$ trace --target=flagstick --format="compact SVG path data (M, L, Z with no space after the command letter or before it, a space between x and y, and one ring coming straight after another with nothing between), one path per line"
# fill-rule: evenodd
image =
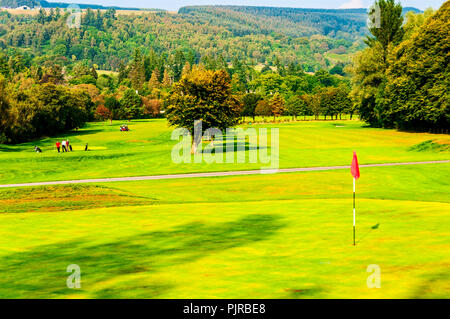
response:
M355 239L356 237L356 222L355 205L356 181L355 177L353 180L353 244L355 247L356 243Z

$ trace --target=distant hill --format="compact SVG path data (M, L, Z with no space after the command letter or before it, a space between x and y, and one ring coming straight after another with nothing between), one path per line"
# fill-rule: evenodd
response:
M0 6L3 7L14 8L22 6L27 6L31 8L37 7L50 8L64 8L68 7L71 3L57 2L50 2L43 0L0 0ZM112 6L105 6L93 4L76 4L82 9L88 9L86 8L105 10L109 9L122 10L142 10L137 8L131 8ZM164 11L166 10L160 9L150 9L153 11Z
M32 8L38 6L39 6L39 2L36 0L0 0L0 7L15 8L23 6L27 6Z
M237 61L260 68L282 65L300 65L306 72L313 72L319 69L343 70L350 61L354 53L364 48L364 37L368 32L366 25L367 14L365 9L334 10L223 6L196 6L180 8L179 13L140 11L140 14L117 14L105 11L100 13L84 12L79 30L68 28L66 18L53 12L25 15L0 11L0 54L11 55L11 52L20 52L26 56L29 64L60 59L62 64L70 64L75 61L97 66L104 70L119 70L122 64L126 64L137 49L150 56L163 56L175 61L181 61L178 66L181 72L185 61L179 57L184 55L191 64L202 62L212 68L228 65ZM40 1L42 7L66 7L67 4ZM82 8L105 9L110 7L81 5ZM32 5L33 0L17 0L19 4ZM420 11L416 9L405 8L405 12L411 10ZM10 0L1 0L3 4Z
M231 29L235 35L240 36L249 34L262 33L266 34L275 33L282 33L294 37L320 34L335 37L349 38L350 36L357 37L367 34L367 9L313 9L269 7L235 6L188 6L180 9L178 13L186 15L194 15L213 24ZM404 13L409 11L422 12L417 9L408 7L403 9Z

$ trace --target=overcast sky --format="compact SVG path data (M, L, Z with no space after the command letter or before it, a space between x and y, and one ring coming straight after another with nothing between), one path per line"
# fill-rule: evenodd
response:
M217 4L230 5L276 6L283 7L310 8L366 8L374 2L373 0L276 0L215 0L47 0L50 2L65 2L72 3L99 4L107 6L137 7L140 8L159 8L171 10L178 10L180 7L190 5L213 5ZM415 7L423 10L429 7L438 8L444 3L444 0L401 0L402 5Z

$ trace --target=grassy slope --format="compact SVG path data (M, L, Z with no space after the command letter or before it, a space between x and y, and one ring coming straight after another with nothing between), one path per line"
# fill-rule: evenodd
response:
M412 167L362 168L362 178L358 184L358 248L351 246L351 177L345 171L316 172L263 176L253 176L145 182L113 183L101 186L117 194L127 194L143 201L127 206L79 210L1 215L0 271L9 275L0 279L0 297L70 297L211 298L268 298L351 297L374 298L448 297L450 279L447 272L450 261L447 253L450 247L449 233L450 213L449 183L450 163ZM65 268L72 263L79 264L82 270L82 289L76 291L65 288ZM367 267L370 263L380 265L382 274L382 289L366 289ZM50 199L59 187L53 187L46 195ZM32 193L38 193L46 188L33 188ZM66 202L54 202L62 209ZM2 197L12 190L1 190ZM29 207L35 211L36 202Z
M351 245L352 201L351 197L352 181L348 171L311 172L271 175L113 183L98 185L59 186L0 190L0 272L8 275L0 276L0 297L77 298L109 297L166 298L423 298L449 297L450 199L450 164L364 168L358 185L357 218L359 243L356 248ZM39 142L46 152L42 157L28 151L32 144L2 148L10 151L0 154L1 161L11 170L15 181L32 176L36 180L58 176L72 177L117 173L116 167L138 164L145 166L131 173L168 172L176 166L160 162L171 147L168 130L164 121L134 122L130 134L116 133L117 125L92 124L71 141L78 147L87 140L95 149L87 154L80 152L60 155L49 153L53 139ZM348 155L354 147L359 151L361 162L448 159L448 152L435 145L445 145L446 136L405 133L362 128L360 122L338 122L327 122L282 124L282 165L307 166L337 164L348 164ZM82 271L82 290L66 289L66 267L71 264L79 264ZM367 267L370 263L381 266L382 289L367 289ZM197 166L197 170L224 169L218 166ZM422 143L431 139L438 140L438 144ZM35 174L28 174L33 166Z
M174 164L171 159L171 149L176 142L170 140L171 130L164 120L133 121L130 125L132 131L127 133L119 132L118 128L121 122L110 123L92 123L82 130L68 134L59 138L68 137L74 147L75 152L68 154L57 154L53 146L58 138L50 138L15 146L0 145L0 184L12 183L91 178L150 175L174 173L212 171L225 171L247 169L259 169L266 166L262 164ZM443 135L408 133L389 130L364 128L360 121L333 121L311 122L302 122L265 125L280 128L280 164L281 168L338 165L348 165L352 150L357 150L362 164L374 163L449 159L449 153L437 150L428 151L413 147L430 140L435 140L444 145L448 145L450 137ZM33 145L39 145L43 150L43 154L33 153ZM83 152L85 143L90 145L91 152ZM263 126L254 125L257 129Z

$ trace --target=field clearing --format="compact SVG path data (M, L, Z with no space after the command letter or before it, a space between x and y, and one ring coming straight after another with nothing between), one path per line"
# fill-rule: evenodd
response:
M116 76L120 73L119 72L107 70L96 70L96 71L98 75L103 75Z
M329 59L333 64L335 64L341 62L345 63L346 62L351 62L353 57L353 54L349 53L342 54L338 54L329 52L325 52L327 53L324 53L325 58Z
M12 8L1 8L0 11L5 11L11 14L18 15L30 15L34 16L38 14L39 13L39 9L32 9L28 10Z

